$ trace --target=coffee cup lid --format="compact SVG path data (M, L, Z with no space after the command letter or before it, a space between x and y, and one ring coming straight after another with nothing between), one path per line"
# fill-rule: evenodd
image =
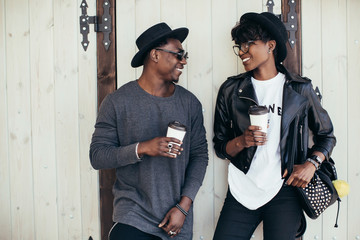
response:
M255 105L253 105L249 107L249 109L248 113L254 115L262 115L267 113L268 111L267 107L265 106Z
M178 121L173 121L169 123L168 126L177 130L184 131L186 131L186 126L182 124Z

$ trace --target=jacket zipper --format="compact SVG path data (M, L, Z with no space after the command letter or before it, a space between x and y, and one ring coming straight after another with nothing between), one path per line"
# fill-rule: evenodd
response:
M302 109L302 107L307 103L305 102L301 105L300 105L298 109ZM289 122L289 124L295 119L297 115L295 115ZM288 128L288 124L287 127L286 125L284 129L287 129Z
M301 151L303 152L304 151L303 144L303 124L300 124L300 139Z

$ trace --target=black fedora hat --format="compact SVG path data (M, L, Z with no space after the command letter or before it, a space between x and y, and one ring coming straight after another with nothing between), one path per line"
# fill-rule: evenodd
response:
M277 51L277 60L278 62L282 62L285 58L287 54L286 43L288 39L288 36L286 28L282 21L276 16L272 13L266 12L259 13L249 12L250 13L245 13L240 19L240 24L244 21L248 20L254 22L258 24L268 31L269 33L274 39L276 41L278 50Z
M189 30L185 27L172 30L166 23L162 22L155 25L151 27L141 34L136 40L136 44L139 50L132 59L131 64L132 67L138 67L142 65L146 54L151 49L157 44L163 40L170 38L178 39L181 43L185 40L188 34Z

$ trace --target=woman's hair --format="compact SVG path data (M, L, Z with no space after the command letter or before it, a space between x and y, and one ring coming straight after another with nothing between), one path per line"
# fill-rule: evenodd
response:
M232 39L235 43L239 45L246 42L250 40L260 40L264 42L265 43L269 41L274 39L266 29L262 28L262 26L257 23L245 19L240 22L239 22L232 28L231 33ZM277 45L273 51L274 55L276 62L277 56Z

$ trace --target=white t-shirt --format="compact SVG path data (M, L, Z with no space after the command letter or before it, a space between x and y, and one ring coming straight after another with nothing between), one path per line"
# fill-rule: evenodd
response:
M265 105L269 110L269 125L267 131L267 143L262 146L258 146L248 172L245 174L240 170L230 163L228 171L228 179L230 191L236 200L249 209L254 210L262 206L271 200L279 191L283 184L283 180L281 174L280 134L281 128L282 101L283 93L283 88L285 81L285 75L280 73L275 77L268 80L262 81L251 78L257 96L259 105Z

